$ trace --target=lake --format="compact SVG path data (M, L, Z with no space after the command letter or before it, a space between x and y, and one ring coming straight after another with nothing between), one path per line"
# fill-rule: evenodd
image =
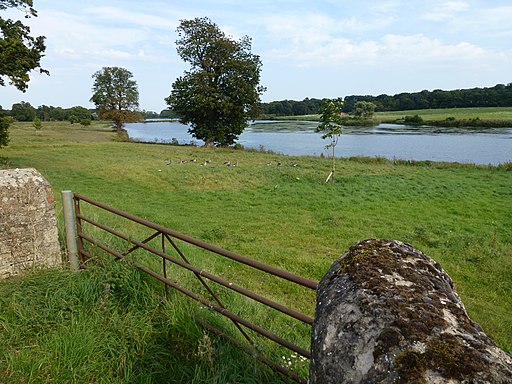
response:
M483 164L498 164L512 161L512 128L459 128L421 127L390 124L381 124L374 127L346 127L336 148L336 156L343 157L359 156L380 157L391 159L418 160ZM321 134L314 132L318 122L284 121L276 121L256 120L244 131L237 142L247 148L259 148L289 155L310 155L317 156L330 154L324 147L330 142L321 138ZM203 141L195 140L187 132L188 127L175 121L157 121L159 122L132 123L125 126L131 139L139 141L168 143L175 140L182 144L194 143L201 146Z

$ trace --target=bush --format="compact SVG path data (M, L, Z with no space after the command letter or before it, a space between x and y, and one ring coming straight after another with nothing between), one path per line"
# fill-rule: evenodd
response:
M410 125L420 125L424 124L424 121L422 117L416 114L417 115L411 116L405 116L404 121L405 124Z
M35 131L40 132L42 128L42 124L40 119L36 117L33 121L33 127L37 130Z

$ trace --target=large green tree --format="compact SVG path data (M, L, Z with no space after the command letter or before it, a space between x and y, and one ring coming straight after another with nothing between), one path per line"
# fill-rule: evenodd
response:
M136 81L132 79L133 76L131 72L124 68L116 67L104 67L93 74L94 84L92 89L93 94L90 100L95 104L100 118L103 119L112 120L117 131L121 130L124 123L138 121L141 119L141 115L138 111L139 103L139 95Z
M266 89L259 84L262 63L259 56L251 53L251 39L246 35L238 41L226 36L209 18L196 18L192 20L182 20L177 29L179 38L176 42L178 55L191 66L186 72L173 83L171 95L165 99L171 110L179 116L181 122L190 126L189 132L196 138L204 141L206 146L215 145L231 145L248 125L248 121L257 118L260 96Z
M45 36L33 37L30 34L30 28L26 26L20 21L15 21L0 17L0 86L5 86L6 77L10 83L21 91L25 91L28 86L30 70L38 69L42 73L50 74L40 66L40 61L46 48L44 42ZM25 13L25 17L37 16L36 10L32 8L33 4L32 0L0 0L0 11L10 8L16 8ZM9 141L8 129L12 119L0 111L0 148L7 145Z
M10 83L20 90L25 91L28 86L30 70L38 69L42 73L50 74L40 66L40 61L46 48L44 42L45 36L33 37L30 34L30 28L18 20L5 19L0 17L0 85L5 87L5 78L8 78ZM25 13L25 17L37 16L36 10L32 7L33 3L32 0L0 0L0 10L4 10L8 8L16 8Z

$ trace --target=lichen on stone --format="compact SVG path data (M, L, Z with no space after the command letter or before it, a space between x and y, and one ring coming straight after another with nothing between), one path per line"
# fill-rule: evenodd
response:
M318 286L316 315L312 336L312 359L309 383L441 383L445 382L462 383L512 383L512 358L497 347L467 315L463 303L455 292L452 280L437 262L411 246L398 241L378 240L365 240L352 247L340 259L335 262Z

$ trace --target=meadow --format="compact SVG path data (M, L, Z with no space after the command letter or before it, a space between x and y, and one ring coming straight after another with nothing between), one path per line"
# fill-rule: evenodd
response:
M475 108L457 108L435 109L412 110L404 111L400 111L380 112L376 113L375 118L384 121L395 120L400 119L407 115L413 116L418 115L422 117L425 121L438 120L444 120L448 118L462 119L466 120L478 118L482 120L503 120L512 121L512 107L477 107Z
M503 121L510 122L512 126L512 107L476 107L474 108L457 108L435 109L408 110L406 111L396 111L376 112L374 116L374 120L379 123L393 122L402 119L406 116L412 116L417 115L423 118L426 123L430 121L441 121L450 118L454 118L458 120L465 120L476 119L501 122ZM294 120L318 121L321 115L313 114L314 115L292 116L278 117L275 119Z
M376 158L338 159L335 183L324 184L330 169L330 159L318 157L295 157L266 152L121 142L106 123L95 122L89 127L60 122L44 124L41 132L36 132L31 123L15 123L10 131L11 143L0 151L0 168L35 167L51 182L56 199L56 208L61 223L60 190L70 190L221 247L314 280L320 280L333 262L351 246L364 239L373 238L397 239L411 244L439 262L452 278L470 316L507 352L512 353L512 176L510 163L495 167L444 163L424 163ZM75 275L67 271L34 272L25 278L14 278L0 283L0 354L0 382L146 382L234 382L243 383L274 382L281 379L230 345L204 332L194 319L205 317L204 310L182 297L161 303L161 289L122 263L115 263L97 253L98 263L91 263L85 272ZM312 312L314 299L275 283L266 285L246 271L239 274L225 271L226 275L287 304L296 304L300 310ZM298 343L308 345L308 333L291 333ZM237 167L226 167L225 161L237 162ZM303 376L308 368L298 367Z

